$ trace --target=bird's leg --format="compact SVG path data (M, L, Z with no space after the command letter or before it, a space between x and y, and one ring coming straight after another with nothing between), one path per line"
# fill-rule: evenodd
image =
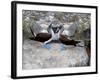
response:
M44 42L44 45L52 41L52 38L50 38L50 39Z
M44 42L44 45L52 41L53 39L54 33L51 29L51 38L48 40Z

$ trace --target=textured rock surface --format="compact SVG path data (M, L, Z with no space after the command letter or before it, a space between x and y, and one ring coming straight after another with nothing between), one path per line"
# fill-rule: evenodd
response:
M43 46L43 43L31 40L24 40L23 45L23 51L22 60L23 58L22 63L22 68L25 69L33 69L48 68L67 67L85 66L87 66L88 60L89 59L87 53L86 54L86 49L83 47L81 47L67 46L60 43L52 43L45 46Z

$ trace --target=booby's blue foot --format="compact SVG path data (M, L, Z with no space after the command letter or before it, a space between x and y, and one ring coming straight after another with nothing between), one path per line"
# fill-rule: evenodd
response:
M61 44L60 47L60 51L66 50L65 49L65 45Z
M51 45L49 44L43 44L43 47L50 50L51 49Z

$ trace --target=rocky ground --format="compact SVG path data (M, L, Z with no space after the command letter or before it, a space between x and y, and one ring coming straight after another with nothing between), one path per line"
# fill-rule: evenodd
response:
M26 39L25 41L24 39L23 46L22 62L22 69L36 69L51 68L55 68L59 67L57 68L64 67L77 67L86 66L89 64L87 64L89 59L85 48L84 47L80 47L70 46L64 45L61 43L51 43L47 45L44 46L43 43L32 40Z

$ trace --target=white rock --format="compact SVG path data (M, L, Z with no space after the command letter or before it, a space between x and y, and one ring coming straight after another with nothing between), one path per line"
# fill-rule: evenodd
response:
M61 48L61 44L59 43L53 43L51 44L51 48L50 50L45 48L44 46L43 48L42 45L37 43L38 46L36 46L36 43L35 45L31 43L31 41L30 40L26 40L24 44L24 46L27 46L27 44L25 43L32 44L32 49L31 51L29 47L29 50L25 48L22 50L24 50L23 53L23 62L22 60L23 65L23 69L34 69L49 68L53 68L68 67L83 66L87 66L88 64L87 65L89 58L86 51L85 47L77 47L71 46L69 47L65 45L63 46L65 49L61 51L60 48ZM42 47L38 47L39 45ZM35 43L34 41L32 42Z

